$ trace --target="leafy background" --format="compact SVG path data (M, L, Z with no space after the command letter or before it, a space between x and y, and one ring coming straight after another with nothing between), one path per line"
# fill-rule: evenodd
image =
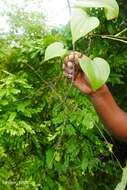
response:
M36 13L27 13L14 6L8 14L11 29L9 33L1 34L0 39L0 189L7 190L27 190L32 189L41 190L85 190L107 190L115 188L121 177L122 172L119 165L121 163L123 167L126 156L126 150L124 150L125 145L121 142L110 136L105 130L92 105L88 98L82 94L63 78L62 69L63 60L58 58L44 63L44 53L47 46L56 41L64 41L65 45L72 49L71 35L69 25L61 28L54 28L51 30L46 26L43 16ZM118 20L111 21L107 21L103 15L103 11L91 10L90 14L100 17L101 25L97 29L86 38L79 41L76 45L76 50L86 54L92 58L99 56L106 59L110 63L111 73L108 83L108 85L119 105L127 112L127 90L126 86L127 56L127 51L126 44L114 40L104 39L102 35L114 35L127 27L126 1L119 0L120 14ZM113 145L114 154L110 152ZM112 155L115 154L119 161ZM127 31L122 36L126 36ZM109 143L104 139L106 138Z

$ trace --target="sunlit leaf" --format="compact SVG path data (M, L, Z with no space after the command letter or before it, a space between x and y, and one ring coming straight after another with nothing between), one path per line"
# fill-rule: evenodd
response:
M88 166L88 158L86 157L84 157L82 161L82 168L83 172L85 172Z
M53 162L54 152L53 153L52 149L48 149L46 152L46 163L48 168L51 169L52 167Z
M99 22L98 18L94 17L90 17L86 12L79 8L74 8L72 14L71 19L70 23L71 21L71 28L72 36L73 44L78 40L89 33L90 32L94 29L99 26Z
M44 60L46 61L53 58L58 57L60 57L66 54L67 50L65 48L64 50L64 45L63 44L59 42L56 42L52 44L47 47L45 54L45 59Z
M119 7L116 1L117 0L79 0L78 2L77 0L77 5L83 7L98 8L104 8L105 10L105 14L107 19L110 20L118 17L119 11Z
M115 190L125 190L125 189L127 185L127 164L125 168L123 168L123 172L121 182L116 186Z
M104 59L100 58L99 59L98 57L93 60L92 60L89 58L81 59L80 61L80 65L82 69L85 73L88 79L93 90L97 90L99 88L104 85L108 78L110 73L110 69L109 65Z

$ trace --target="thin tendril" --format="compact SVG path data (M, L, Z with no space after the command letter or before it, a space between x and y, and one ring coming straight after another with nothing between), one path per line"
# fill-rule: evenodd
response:
M94 120L93 121L94 123L96 128L97 128L104 140L107 146L109 145L109 143L105 136L104 137L103 133ZM123 169L118 159L112 150L110 150L108 151L112 154L110 155L113 155L117 162L121 170L123 170ZM108 148L109 150L109 147Z
M61 143L64 132L64 130L66 126L67 121L67 117L68 117L66 112L66 108L65 104L68 97L68 95L73 85L74 78L75 74L74 74L72 78L72 80L69 88L63 99L62 104L64 115L63 123L63 127L61 131L61 135L58 140L57 147L56 145L56 150L57 150ZM70 2L71 1L67 0L68 7L70 18L71 20L71 7ZM53 158L53 159L52 159L50 164L52 164L52 163L55 157L55 153L54 152ZM72 43L73 47L73 53L75 50L75 45L73 44ZM73 64L73 71L75 69Z

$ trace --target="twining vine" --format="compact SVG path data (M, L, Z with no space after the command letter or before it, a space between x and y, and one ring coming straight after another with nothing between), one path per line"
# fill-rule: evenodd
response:
M62 104L64 112L64 117L63 126L60 138L58 140L58 144L56 148L57 149L61 143L62 137L64 133L64 130L66 126L67 119L68 115L67 117L67 112L65 104L68 97L69 91L71 90L73 83L74 78L73 80L72 78L72 81L70 85L69 89L66 94L65 92L65 97L64 97L62 102L63 102ZM95 126L104 140L107 146L110 153L111 153L111 157L112 155L116 160L118 164L122 171L122 167L116 156L112 150L112 146L111 148L110 144L106 138L103 134L103 133L100 128L97 124L95 120L94 122L93 118L92 120ZM120 32L114 36L100 35L96 35L94 36L99 36L99 37L108 39L113 40L119 41L122 42L127 43L127 41L123 40L124 39L119 39L118 36L120 35L127 30L127 29L124 29L124 30ZM54 47L55 47L59 49L59 47L60 47L62 51L62 49L60 44L57 44L54 43L52 47L50 46L46 53L48 52L50 55L50 50L51 52ZM70 21L72 17L71 4L69 0L67 0L68 8L70 17ZM75 47L75 43L72 43L72 48L73 46L72 52L75 52L76 48ZM48 54L46 56L46 61L48 60L48 56L50 57ZM54 154L52 161L50 162L52 162L55 156ZM81 62L80 65L82 68L83 69ZM102 60L103 61L103 65L104 65L104 61ZM92 38L92 34L90 37ZM52 59L53 57L51 55L51 57ZM106 80L104 82L108 79L106 77ZM86 72L85 68L84 71ZM95 83L97 82L95 81L94 81ZM70 25L72 24L71 22ZM51 53L52 54L53 56L53 53ZM56 46L58 45L58 47ZM80 15L80 12L79 13ZM111 16L112 18L112 15ZM73 32L72 33L73 35ZM84 62L83 63L84 65ZM94 89L94 86L93 87Z

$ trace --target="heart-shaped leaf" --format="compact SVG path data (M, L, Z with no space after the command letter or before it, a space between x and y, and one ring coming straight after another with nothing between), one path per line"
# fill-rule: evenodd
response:
M58 57L60 57L66 54L67 50L65 48L64 50L64 45L63 44L59 42L54 42L56 43L53 43L47 47L46 51L45 52L45 57L44 61L46 61L53 58Z
M85 58L84 60L84 58L80 60L80 65L82 69L86 75L86 77L87 77L90 84L93 90L97 90L99 88L104 85L108 78L110 73L110 68L108 63L104 59L97 57L93 60L89 59L91 58Z
M107 19L110 20L118 17L119 11L119 7L117 2L115 1L117 0L80 0L76 3L78 7L79 6L83 7L96 8L104 8L105 10L105 14Z
M99 22L98 18L94 17L90 17L86 12L79 8L74 8L72 13L71 20L71 28L72 36L73 44L82 37L89 33L90 32L94 29L99 26Z

